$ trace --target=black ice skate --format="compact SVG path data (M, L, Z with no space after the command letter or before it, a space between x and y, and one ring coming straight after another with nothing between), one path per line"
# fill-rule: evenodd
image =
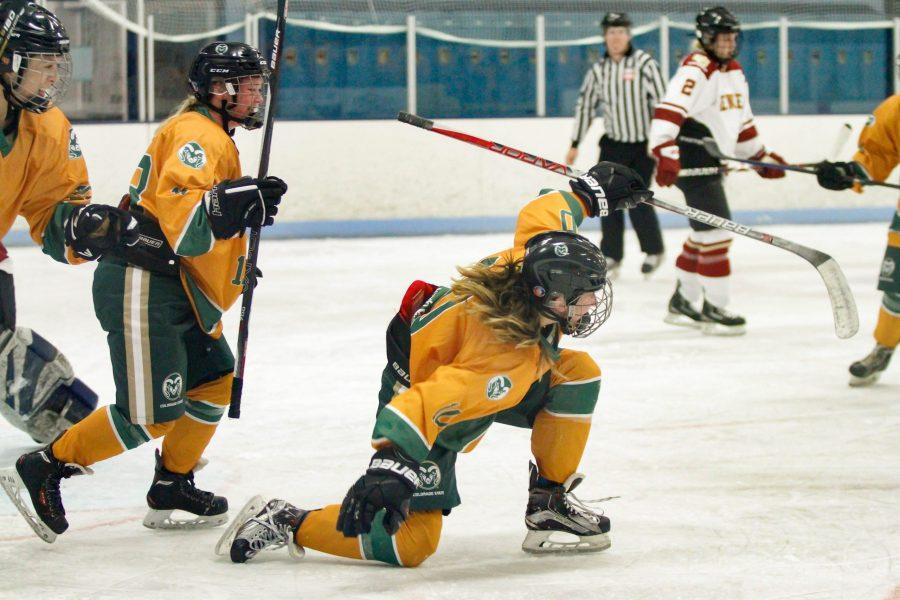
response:
M894 350L880 344L876 344L875 348L864 358L851 364L849 368L851 376L849 383L850 386L857 387L867 386L873 384L877 381L881 374L888 366Z
M743 317L730 313L723 309L715 306L705 300L702 311L703 324L701 328L704 334L711 335L731 336L742 335L746 332L746 322Z
M194 471L184 474L173 473L164 468L159 450L156 450L156 466L154 479L146 498L150 509L144 519L144 526L154 529L186 529L215 527L227 522L228 503L224 497L216 496L212 493L198 489L194 482ZM194 518L184 519L174 519L171 514L176 510L183 511L192 514Z
M658 254L646 254L641 267L641 273L644 275L645 279L649 279L652 274L660 267L663 261L664 255L660 253Z
M55 458L49 445L42 449L20 456L14 467L0 471L0 484L36 534L47 543L53 543L58 535L64 532L68 527L60 491L60 480L76 475L93 473L90 469L73 463L63 463ZM31 508L23 496L23 491L27 491L30 496Z
M523 550L530 553L577 552L588 552L606 550L611 544L608 534L610 527L610 520L601 514L597 514L580 502L571 492L584 478L582 474L576 473L569 477L566 482L549 487L539 487L537 467L530 462L529 498L525 520L528 532L522 546Z
M231 562L244 563L251 559L264 550L273 550L287 546L292 557L302 559L306 551L294 541L295 533L302 523L309 511L297 508L283 500L273 499L266 503L262 496L256 496L248 502L229 526L216 545L216 555L230 554Z
M675 291L669 302L667 315L664 319L665 322L674 325L695 328L700 328L703 323L703 317L684 296L680 293L681 285L682 284L678 283Z

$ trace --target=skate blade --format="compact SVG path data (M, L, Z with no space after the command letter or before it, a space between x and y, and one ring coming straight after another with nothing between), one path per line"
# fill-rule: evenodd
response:
M880 371L865 377L858 377L851 374L850 379L847 384L852 387L864 387L872 385L877 382L880 377L881 373Z
M23 497L22 492L26 488L14 466L10 468L0 470L0 485L15 505L20 513L39 538L48 543L52 543L56 540L57 534L48 528L30 508Z
M612 545L607 533L590 536L579 536L556 531L528 531L522 546L523 551L533 554L544 554L574 552L582 553L587 552L599 552L607 549ZM574 538L578 541L560 541L561 536L570 540ZM555 535L558 539L550 539Z
M256 495L249 500L239 512L226 529L218 541L215 547L215 554L219 556L225 556L230 554L230 549L240 527L250 518L256 515L266 505L266 500L260 495Z
M704 335L728 337L729 336L738 336L746 334L746 325L732 326L725 326L718 323L708 322L704 322L701 327L701 330Z
M228 520L228 512L218 515L205 516L197 515L191 518L179 519L171 517L174 510L161 510L149 509L143 521L144 526L151 529L176 530L203 529L207 529L219 526L225 524Z
M664 319L664 322L672 325L689 328L697 329L701 328L701 323L682 314L678 313L667 313Z

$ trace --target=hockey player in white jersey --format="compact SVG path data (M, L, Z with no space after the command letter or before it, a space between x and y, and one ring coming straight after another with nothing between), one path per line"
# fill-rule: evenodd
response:
M695 50L688 55L670 81L663 99L655 109L649 136L649 147L657 162L656 183L663 187L675 184L684 194L689 206L726 218L731 218L721 174L696 177L678 177L682 168L717 167L721 164L695 142L701 138L712 137L724 155L785 163L778 154L766 150L756 130L749 101L749 88L740 64L736 60L740 23L726 8L706 8L697 15ZM732 233L690 220L691 231L676 262L678 284L669 304L666 322L701 329L705 334L738 335L745 333L745 318L725 311L729 298L730 263L728 254ZM764 178L784 177L784 170L760 167L757 171Z

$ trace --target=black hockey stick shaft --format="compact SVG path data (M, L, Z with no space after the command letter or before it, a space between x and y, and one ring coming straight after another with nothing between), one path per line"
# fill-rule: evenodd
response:
M815 267L824 281L832 307L836 334L841 339L852 337L858 330L858 315L854 298L844 275L836 261L830 256L822 252L773 235L761 232L735 222L691 207L675 205L655 197L651 197L643 202L682 215L692 220L735 233L786 250L803 258ZM572 168L508 146L467 134L435 126L433 121L401 111L398 116L399 121L452 138L460 140L544 169L572 178L580 176L582 172Z
M256 284L256 270L261 232L261 225L252 227L250 231L245 269L235 367L228 416L235 419L240 417L250 320L254 292ZM269 66L271 73L269 83L269 96L257 178L261 179L267 176L268 172L273 130L279 89L281 57L288 7L288 0L278 0L276 24Z
M742 163L756 167L777 169L787 171L816 175L817 169L802 165L798 165L784 164L746 159L728 156L722 153L714 140L708 137L699 139L679 137L678 140L689 144L701 146L714 158L721 160L725 160ZM855 179L854 182L864 186L883 187L893 189L900 189L900 185L880 181Z
M11 37L13 31L18 21L24 13L25 9L27 8L28 0L9 0L6 4L8 11L0 26L0 57L4 53Z

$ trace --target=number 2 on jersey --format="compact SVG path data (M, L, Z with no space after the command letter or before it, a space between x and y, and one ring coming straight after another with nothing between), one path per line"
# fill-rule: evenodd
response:
M140 196L146 188L148 184L152 162L150 154L144 154L140 161L135 173L137 177L137 184L129 187L129 194L132 202L136 204L140 202Z

